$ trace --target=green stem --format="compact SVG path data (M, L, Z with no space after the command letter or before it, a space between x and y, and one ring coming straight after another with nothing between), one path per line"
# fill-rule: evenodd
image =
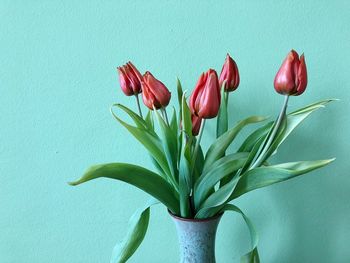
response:
M163 115L163 117L165 120L168 126L169 126L169 122L168 117L166 110L166 108L161 108L161 111Z
M194 180L194 176L193 176L196 165L196 161L199 149L200 143L204 129L205 125L205 119L203 119L200 129L199 133L195 146L193 154L192 165L190 173L191 175L191 190L189 200L190 198L190 209L191 214L195 214L194 198L193 193L193 188L195 183Z
M135 96L136 98L138 109L140 117L143 119L142 111L141 110L139 98L139 94L136 94Z
M250 170L261 165L266 157L266 153L271 145L281 125L286 113L286 111L288 104L289 95L286 95L284 101L284 103L281 110L279 115L276 121L275 120L275 125L268 139L255 162L254 163L249 169Z

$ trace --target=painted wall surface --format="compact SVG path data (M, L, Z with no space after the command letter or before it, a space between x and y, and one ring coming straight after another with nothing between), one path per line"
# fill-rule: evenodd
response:
M50 263L109 262L112 248L125 235L128 218L149 198L146 194L124 183L102 179L76 187L69 187L65 182L78 178L89 165L113 161L128 162L152 167L145 151L110 115L108 106L117 101L134 108L134 100L123 95L118 84L115 67L131 60L143 71L150 70L169 87L175 96L175 77L179 76L187 90L192 90L201 72L211 67L220 70L227 51L236 59L241 73L241 85L231 98L229 108L231 125L243 117L254 114L276 116L284 98L274 92L272 83L275 74L288 51L292 48L305 53L309 76L308 90L300 97L294 97L289 101L291 110L321 99L334 97L341 99L314 114L302 124L283 146L273 163L291 161L337 157L336 161L328 167L291 181L253 192L237 200L236 204L245 211L255 224L260 235L259 246L262 262L276 263L315 262L333 263L350 262L350 208L349 141L350 127L349 70L350 60L350 1L219 1L192 1L188 3L172 1L8 1L0 0L0 248L0 263ZM129 262L178 262L178 248L175 227L163 206L153 208L149 230L143 244ZM240 217L233 215L225 215L219 227L217 253L218 263L239 262L239 257L249 249L249 233ZM204 137L204 144L206 148L214 135L215 121L209 121Z

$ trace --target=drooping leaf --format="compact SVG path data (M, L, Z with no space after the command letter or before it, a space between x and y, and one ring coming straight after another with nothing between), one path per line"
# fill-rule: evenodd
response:
M328 164L335 159L327 159L329 160L305 161L287 163L276 165L259 167L249 170L242 175L235 189L230 198L232 200L250 191L267 186L290 179L297 176L307 173L311 171L322 167Z
M208 150L205 158L205 162L203 170L204 170L209 166L213 164L216 160L222 157L229 146L237 135L246 125L263 121L267 118L264 117L258 116L252 116L241 121L235 126L226 132L214 141Z
M95 179L103 177L108 178L119 180L135 186L148 193L155 198L161 202L171 211L175 214L178 214L179 210L178 204L179 202L178 194L172 185L171 185L160 176L157 174L149 170L139 166L125 163L108 163L106 164L96 165L89 168L79 180L69 183L72 185L78 185L85 182Z
M164 178L169 181L171 176L171 172L169 166L167 162L166 156L164 152L162 144L158 136L154 135L147 130L142 128L135 127L128 124L115 115L113 114L116 120L120 123L147 149L150 154L157 162L164 172L164 174L168 177Z
M138 128L148 129L149 127L146 121L142 119L139 115L127 107L123 105L118 103L119 104L113 104L112 107L117 107L121 109L129 115L132 119ZM114 113L111 107L111 111L112 115L116 115Z
M135 252L144 239L148 227L150 215L150 206L151 206L159 202L152 198L145 206L137 210L129 220L128 229L127 233L123 241L119 243L114 247L110 263L125 263Z
M258 236L253 224L252 223L248 217L236 206L232 204L226 204L222 210L222 212L228 211L232 211L240 214L243 218L248 228L250 233L251 241L252 248L246 255L242 256L240 262L243 263L260 263L259 255L257 247L258 241Z

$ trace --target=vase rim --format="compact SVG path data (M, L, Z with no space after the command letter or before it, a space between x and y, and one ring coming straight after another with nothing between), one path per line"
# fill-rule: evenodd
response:
M208 218L199 219L195 218L185 218L178 216L174 214L168 209L168 214L169 212L170 216L177 220L183 221L186 222L206 222L215 220L219 218L221 218L224 213L223 212L216 215L212 217Z

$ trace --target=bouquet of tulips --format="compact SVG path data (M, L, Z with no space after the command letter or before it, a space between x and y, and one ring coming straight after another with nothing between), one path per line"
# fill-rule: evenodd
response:
M274 89L285 97L282 107L275 121L267 121L267 118L260 116L251 116L240 121L228 129L228 105L229 95L239 87L240 78L237 64L228 54L219 77L214 69L210 69L201 75L192 93L188 99L178 79L177 86L179 112L173 108L171 118L168 117L168 105L172 96L165 85L148 71L143 76L131 62L118 68L121 89L128 96L135 96L137 104L137 112L119 104L112 105L111 111L116 120L130 132L148 151L155 168L155 172L137 165L125 163L110 163L91 166L82 177L71 185L77 185L96 178L105 177L124 181L137 187L154 197L131 218L130 228L124 241L116 245L111 262L126 262L143 240L147 229L150 215L150 206L160 202L165 205L171 214L185 218L205 219L229 211L240 213L248 225L252 240L252 249L244 258L249 262L259 262L256 234L252 224L239 208L232 203L235 199L252 190L287 180L327 165L334 160L301 161L278 164L269 164L268 159L277 152L278 148L291 133L306 117L332 100L321 101L291 112L287 112L288 98L303 94L307 85L307 73L304 55L299 56L293 49L287 56L274 79ZM200 146L206 120L217 117L216 137L206 151ZM263 123L246 137L235 152L229 152L228 148L243 128L248 124ZM115 112L116 107L125 112L133 122L133 126L119 118ZM140 92L145 106L149 109L147 114L143 115L139 99Z

